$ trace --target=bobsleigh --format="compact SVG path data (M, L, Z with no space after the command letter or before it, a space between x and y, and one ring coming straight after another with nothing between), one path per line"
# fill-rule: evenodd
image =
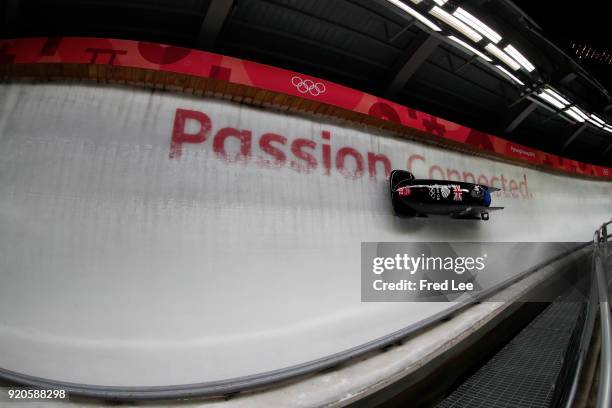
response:
M430 215L447 215L453 218L476 219L489 220L489 211L501 210L505 207L491 207L491 193L501 189L483 185L457 181L441 180L416 179L411 172L403 170L393 170L390 175L390 185L392 205L397 216L404 217L426 217Z

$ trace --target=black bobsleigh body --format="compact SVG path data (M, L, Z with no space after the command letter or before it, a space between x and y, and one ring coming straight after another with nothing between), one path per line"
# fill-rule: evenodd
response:
M406 217L434 215L446 215L456 218L465 218L489 220L489 211L504 209L502 207L491 207L491 193L500 189L472 183L444 180L415 179L413 174L404 170L392 170L390 178L391 199L396 215Z

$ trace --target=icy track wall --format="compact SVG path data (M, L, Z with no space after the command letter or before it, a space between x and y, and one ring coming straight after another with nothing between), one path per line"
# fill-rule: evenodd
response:
M0 351L0 369L56 380L99 385L145 386L199 383L257 374L315 360L371 341L445 309L446 303L361 303L360 298L360 243L366 241L588 241L597 225L612 216L612 184L554 175L453 152L325 121L265 111L216 100L125 88L59 84L0 84ZM392 214L386 174L393 168L409 168L419 177L462 179L506 188L494 198L494 204L507 207L486 222L443 218L399 219ZM522 266L541 260L536 252L514 262Z

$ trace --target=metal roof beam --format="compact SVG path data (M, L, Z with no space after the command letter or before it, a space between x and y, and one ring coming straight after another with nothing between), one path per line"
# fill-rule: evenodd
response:
M249 23L249 22L234 18L231 23L256 31L264 33L268 33L276 36L279 40L283 39L287 39L309 45L338 54L351 59L386 71L389 70L388 65L380 62L377 62L371 58L362 57L354 53L337 48L306 37L276 30ZM301 51L298 47L294 46L295 50ZM304 62L307 58L303 57Z
M234 4L235 0L211 0L207 11L204 17L196 42L196 47L201 48L210 49L214 47L217 38Z
M533 112L538 108L538 104L534 102L530 102L523 110L514 117L506 127L504 131L507 134L511 133Z
M398 31L396 34L389 38L389 43L392 43L406 33L413 27L415 20L412 20L412 21Z
M276 0L260 0L264 2L293 12L337 27L340 27L345 30L361 37L369 39L378 43L378 45L396 52L401 50L400 48L392 45L393 39L386 41L369 34L349 25L344 23L340 20L335 20L291 5L291 4L280 2ZM408 28L412 25L410 24L404 28Z
M386 90L386 94L389 96L394 96L402 89L414 74L430 55L434 52L441 42L441 40L436 37L430 35L423 31L417 37L410 45L407 51L408 58L403 63L389 84Z
M576 128L574 131L566 141L563 145L561 149L563 151L565 151L568 146L587 128L587 126L586 122Z
M326 71L344 79L349 78L365 82L366 82L372 79L369 77L354 74L345 70L339 69L325 64L315 63L311 61L305 61L304 59L273 51L266 49L247 46L241 43L228 42L224 42L224 46L226 46L230 49L237 49L243 51L255 51L262 54L267 55L280 60L293 62L291 63L302 65L306 67L313 68L318 71Z

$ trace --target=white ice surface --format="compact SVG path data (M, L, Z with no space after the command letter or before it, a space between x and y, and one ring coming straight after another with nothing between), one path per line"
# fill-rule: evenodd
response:
M362 303L360 299L360 242L367 241L588 241L596 227L612 215L612 183L567 178L440 149L353 128L206 99L133 89L61 84L0 84L0 368L55 380L101 385L142 386L199 383L250 375L303 363L354 347L414 323L449 306L443 303ZM486 222L458 221L440 218L402 220L392 216L385 177L347 179L334 170L327 176L321 167L321 130L331 131L332 158L339 147L351 146L364 155L369 151L388 155L395 167L405 167L409 155L421 154L427 162L414 162L417 176L426 177L430 165L519 180L528 179L529 198L498 197L493 204L507 206ZM269 168L260 164L259 136L267 131L281 134L290 141L302 137L315 140L318 168L308 174L286 166ZM169 159L170 140L176 108L204 111L212 120L212 134L205 143L184 145L182 159ZM253 131L252 157L246 163L226 163L212 154L212 135L225 126ZM532 254L516 261L517 267L541 259L542 251L535 245ZM289 161L294 159L288 146L283 147Z

